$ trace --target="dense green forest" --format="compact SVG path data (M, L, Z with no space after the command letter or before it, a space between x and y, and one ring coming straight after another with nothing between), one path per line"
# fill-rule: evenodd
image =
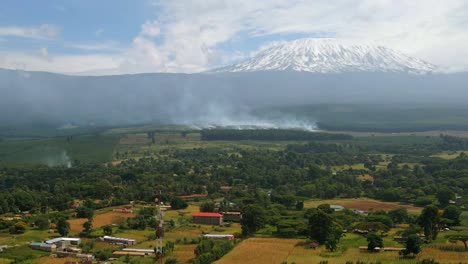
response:
M166 149L160 152L157 157L126 160L117 165L88 163L74 163L71 168L60 166L4 167L0 169L1 202L0 209L1 213L29 210L41 210L45 208L62 210L68 208L73 199L98 199L106 205L124 204L131 200L152 201L155 188L164 189L167 195L182 195L207 192L211 194L218 192L221 185L239 186L244 185L250 188L261 188L285 195L292 195L298 199L315 198L356 197L365 196L390 201L408 202L422 205L433 202L439 192L448 190L452 196L464 193L468 186L468 158L463 154L451 161L429 156L443 150L458 150L466 148L467 140L442 135L439 142L431 143L389 145L385 144L333 143L325 143L315 142L287 145L285 150L276 151L265 149L239 149L236 153L218 148L174 149ZM363 163L365 168L332 172L332 166ZM384 158L378 153L393 153L385 169L375 168ZM370 173L374 177L372 182L359 180L357 176Z

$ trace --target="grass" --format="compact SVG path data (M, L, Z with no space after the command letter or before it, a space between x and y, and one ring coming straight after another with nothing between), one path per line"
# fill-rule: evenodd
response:
M221 264L246 264L269 263L275 263L279 264L288 258L288 256L295 247L301 240L295 239L264 238L250 238L243 241L230 252L218 261L214 263Z
M334 199L318 200L314 199L312 200L308 200L304 202L304 208L315 208L321 204L327 204L340 205L348 209L355 209L359 210L368 211L372 209L377 210L383 210L387 211L401 207L407 208L410 213L417 214L421 212L422 208L416 207L411 205L389 202L384 202L373 199L367 198L348 198L344 199Z
M468 153L468 150L463 150L465 151L456 151L444 152L434 155L432 155L432 157L436 157L449 160L457 158L462 153Z
M43 164L51 166L64 165L75 160L86 163L104 163L112 160L112 153L114 148L118 142L118 138L114 136L102 136L91 135L87 136L74 136L69 143L65 137L45 139L23 140L8 140L0 141L0 164L7 165L13 165L21 166L29 164Z
M364 261L368 263L372 262L411 264L416 263L417 260L428 259L434 259L441 263L462 263L468 259L468 252L463 252L443 251L434 246L425 246L416 259L404 259L400 258L397 252L383 252L375 253L361 252L358 247L368 245L365 237L353 234L347 234L341 241L339 249L335 252L331 253L322 246L315 250L308 248L304 240L292 239L266 238L250 238L242 242L229 253L220 260L216 262L217 264L258 263L281 263L285 261L288 263L318 263L321 261L328 261L329 264L343 264L347 261ZM391 240L392 235L384 238L384 245L388 247L401 247L403 246Z
M135 214L114 212L111 210L118 207L111 207L102 209L96 211L93 220L93 228L98 228L102 227L106 225L114 224L118 224L125 220L126 218L130 218L135 216ZM78 234L82 231L83 227L83 223L88 220L84 218L79 218L77 219L72 219L67 221L70 223L70 228L71 232Z

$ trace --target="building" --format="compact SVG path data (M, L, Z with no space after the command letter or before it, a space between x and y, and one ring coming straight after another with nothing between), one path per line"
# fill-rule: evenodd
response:
M122 251L131 252L138 252L143 253L154 254L154 249L146 249L130 248L126 248L122 249Z
M101 241L107 242L111 244L126 245L132 245L136 244L136 240L132 239L123 238L117 237L107 236L103 236L105 237L100 237Z
M198 212L192 214L192 222L196 224L216 225L222 225L223 223L223 215L219 213L205 212Z
M223 221L230 222L240 222L242 218L241 212L224 212L223 215Z
M117 257L126 256L139 256L143 257L147 256L151 256L155 254L154 249L139 249L125 248L121 250L113 252L113 255Z
M334 210L335 212L344 210L344 207L340 205L330 205L330 208Z
M219 240L233 240L235 238L234 235L230 234L206 234L202 236L204 239Z
M43 251L52 252L56 251L57 250L57 246L54 244L49 244L41 242L32 242L29 244L30 248Z
M49 240L45 241L46 244L53 244L56 246L57 250L63 250L69 247L74 246L79 246L80 242L81 244L81 239L79 238L74 238L62 237L58 237L60 238L56 238Z

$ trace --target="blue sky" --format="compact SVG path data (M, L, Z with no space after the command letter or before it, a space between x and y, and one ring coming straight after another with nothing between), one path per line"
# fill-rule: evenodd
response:
M316 38L323 37L349 39L358 42L370 42L389 47L453 70L468 70L468 51L465 46L468 41L468 4L462 0L416 0L412 1L362 0L311 1L301 0L236 0L185 0L94 0L49 0L45 1L25 0L3 0L0 9L0 68L48 71L75 74L111 74L153 72L197 72L234 62L250 56L263 46L276 42L308 37Z

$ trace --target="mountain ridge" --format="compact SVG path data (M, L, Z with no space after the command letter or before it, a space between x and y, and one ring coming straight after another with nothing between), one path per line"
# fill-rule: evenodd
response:
M294 71L320 73L368 72L400 72L421 74L437 72L437 66L383 46L363 45L342 40L332 39L308 39L300 39L271 46L258 52L255 56L235 64L214 69L208 72L244 72L267 71Z

